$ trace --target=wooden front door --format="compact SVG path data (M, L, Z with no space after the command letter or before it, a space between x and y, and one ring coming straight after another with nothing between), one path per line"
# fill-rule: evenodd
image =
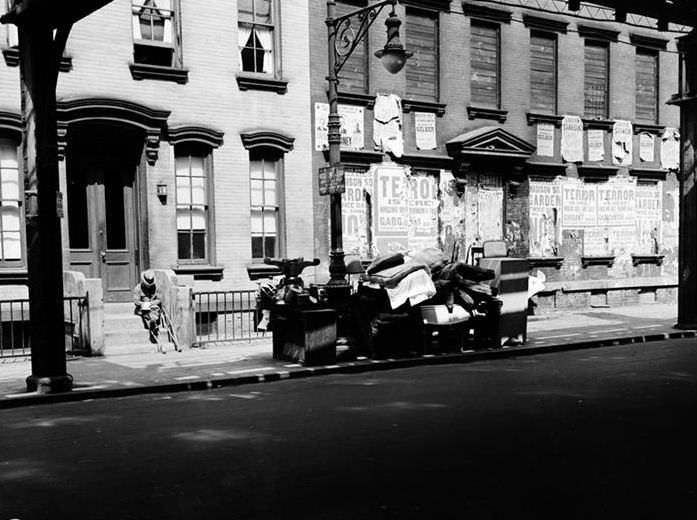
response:
M116 157L102 158L86 158L73 159L68 166L68 204L70 259L71 269L82 272L89 278L101 278L104 292L104 300L108 302L129 301L132 297L132 292L137 280L137 261L136 210L134 189L136 168L119 162Z

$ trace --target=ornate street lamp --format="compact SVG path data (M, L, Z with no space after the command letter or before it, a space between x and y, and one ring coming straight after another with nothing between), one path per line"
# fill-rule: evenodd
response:
M338 112L338 75L346 61L357 46L367 34L368 30L385 6L390 5L391 11L385 23L387 27L387 41L384 47L375 53L389 72L394 74L400 71L412 53L405 50L399 39L399 29L401 22L394 11L397 0L385 0L364 8L359 9L339 17L335 17L336 1L327 0L328 49L329 71L328 78L328 100L329 104L328 127L329 162L330 170L340 168L340 118ZM343 248L341 194L332 192L330 196L330 237L331 245L329 270L330 276L329 285L346 285L346 271Z

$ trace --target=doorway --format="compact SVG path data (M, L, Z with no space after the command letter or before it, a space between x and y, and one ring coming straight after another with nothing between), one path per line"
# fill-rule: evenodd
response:
M67 194L70 265L72 270L79 271L89 278L101 278L105 302L131 301L138 274L137 198L136 194L138 161L133 161L135 153L119 153L126 148L118 146L127 144L123 138L113 140L103 133L76 133L75 140L71 139L67 159Z

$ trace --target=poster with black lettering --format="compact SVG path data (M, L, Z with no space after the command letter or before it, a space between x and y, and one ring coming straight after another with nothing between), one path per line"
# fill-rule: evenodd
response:
M409 216L408 235L408 246L410 250L414 251L430 247L438 247L439 243L438 238L438 181L437 176L419 172L413 172L408 181L409 192L408 197Z
M635 221L635 202L636 180L633 178L626 178L616 177L605 183L601 183L597 185L597 224L600 226L633 226Z
M562 204L563 208L562 215L563 226L567 228L575 228L597 226L597 186L594 184L589 184L577 179L570 178L564 180L562 184Z
M370 218L372 205L373 183L374 177L372 173L359 168L345 167L344 177L346 186L345 191L342 195L342 217L343 247L346 254L357 254L364 258L370 257L370 250L371 220Z
M538 181L530 180L529 185L529 210L530 234L529 238L530 250L530 256L547 257L556 256L559 240L558 235L562 204L561 187L559 183L554 181Z
M374 172L376 185L375 226L375 245L380 255L408 250L408 235L409 213L408 192L409 188L405 171L401 166L390 164L382 164L374 167Z
M636 186L635 210L636 220L637 249L633 252L641 254L658 254L662 240L663 198L663 183L659 182L655 184L641 184Z

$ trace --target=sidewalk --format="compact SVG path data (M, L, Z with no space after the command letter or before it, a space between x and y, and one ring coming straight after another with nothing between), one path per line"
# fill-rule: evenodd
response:
M162 392L206 389L215 387L264 382L323 374L368 371L428 364L465 362L479 359L498 358L574 349L653 341L671 338L697 337L697 331L683 331L674 328L678 306L674 304L647 304L625 307L596 309L545 316L528 316L528 342L518 347L424 356L393 360L376 360L364 359L323 367L304 367L298 364L272 359L271 336L260 340L213 345L207 348L187 349L181 352L127 354L97 358L76 358L68 361L68 371L75 379L74 391L64 394L43 395L25 392L25 379L31 372L30 360L22 359L0 359L0 408L44 403Z

